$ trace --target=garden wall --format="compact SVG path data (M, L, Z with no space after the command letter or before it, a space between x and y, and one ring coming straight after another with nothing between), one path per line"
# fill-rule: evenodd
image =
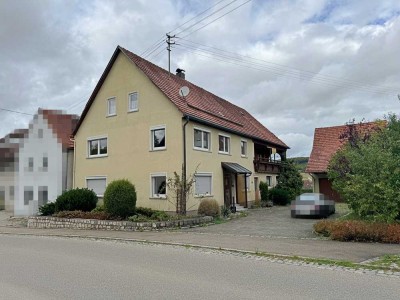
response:
M65 229L63 228L71 229L94 230L104 230L127 231L140 231L147 230L145 231L181 227L191 227L210 222L214 219L208 216L183 220L179 220L155 222L141 222L119 221L105 220L83 219L71 219L50 217L38 216L28 217L28 221L27 228L44 229Z

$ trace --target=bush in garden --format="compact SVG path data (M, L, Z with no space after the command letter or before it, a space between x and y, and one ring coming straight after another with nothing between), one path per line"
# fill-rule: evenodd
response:
M53 202L49 203L48 203L39 207L39 211L42 216L50 216L54 214L55 212L55 203Z
M89 219L106 220L110 219L110 215L104 212L96 211L85 212L76 210L77 211L61 211L53 215L54 217L72 219L74 218Z
M64 192L56 199L55 204L55 212L64 211L75 211L73 210L89 211L93 210L96 206L98 200L97 196L93 191L86 188L75 188L77 189L72 189Z
M134 214L135 213L136 199L136 195L135 186L131 182L126 179L120 179L112 182L108 185L104 194L104 208L106 212L113 216L117 216L125 218Z
M279 205L286 205L290 203L291 199L290 193L287 190L275 187L269 190L269 198L274 204Z
M136 207L135 211L135 215L141 215L147 217L151 217L154 213L158 212L157 211L150 208L140 207Z
M198 210L198 214L201 215L216 217L218 217L220 214L220 208L217 201L214 199L203 199L200 204Z
M319 234L329 237L334 240L345 241L372 242L400 243L400 224L396 223L390 224L385 223L369 222L354 220L341 221L323 220L314 224L314 231Z
M269 200L268 197L268 184L264 182L261 181L259 185L260 193L261 197L261 201L263 202L267 202Z
M230 216L231 212L230 208L227 206L223 205L221 208L221 213L224 218L228 218Z

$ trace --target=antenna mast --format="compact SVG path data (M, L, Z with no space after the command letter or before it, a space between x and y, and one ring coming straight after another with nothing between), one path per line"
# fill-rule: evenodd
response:
M170 75L170 59L171 49L171 45L173 45L176 43L170 40L176 37L175 36L175 35L172 36L167 33L167 35L166 33L167 38L166 42L168 46L167 45L168 55L168 71Z

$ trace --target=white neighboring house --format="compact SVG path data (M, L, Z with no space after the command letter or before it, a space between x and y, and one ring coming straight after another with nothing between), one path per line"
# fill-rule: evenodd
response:
M8 178L8 184L3 186L3 179L0 183L0 197L3 189L4 190L5 206L6 210L13 210L14 215L18 216L38 214L38 207L49 202L53 202L63 191L72 187L73 149L73 144L70 140L70 136L78 121L78 116L64 114L60 111L39 109L24 136L18 140L11 140L11 142L16 142L19 146L14 156L13 176L9 172L4 172L0 178ZM14 178L12 186L9 181L12 177Z

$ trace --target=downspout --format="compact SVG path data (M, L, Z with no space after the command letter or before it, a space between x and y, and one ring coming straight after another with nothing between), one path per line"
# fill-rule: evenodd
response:
M73 188L77 187L75 185L75 175L76 159L76 142L75 137L71 137L70 139L72 140L74 145L73 148L73 157L72 174L72 188Z
M182 177L183 184L182 197L182 201L181 205L185 205L185 212L186 210L186 182L187 166L187 162L186 143L186 127L189 121L189 116L186 115L185 118L185 122L182 129L183 131L183 158Z
M245 206L243 207L247 208L248 206L248 192L247 187L248 189L247 184L247 174L244 174L245 180L244 184L245 186Z

